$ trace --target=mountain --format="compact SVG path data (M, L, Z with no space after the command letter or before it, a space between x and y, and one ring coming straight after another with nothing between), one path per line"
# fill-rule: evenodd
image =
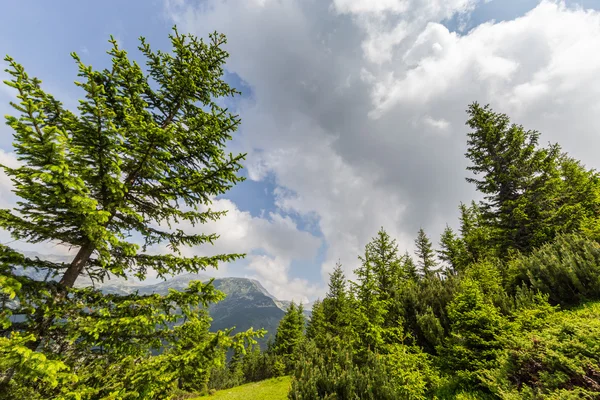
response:
M211 329L218 330L235 327L234 332L244 331L252 327L257 330L263 328L268 331L266 336L260 340L261 347L265 346L269 338L275 334L279 322L285 313L285 303L277 300L256 280L245 278L228 277L230 278L217 278L212 282L216 289L226 294L225 299L215 304L210 305L209 312L213 320ZM102 284L98 285L99 289L106 293L125 294L135 292L142 294L167 294L170 288L180 290L187 288L189 282L193 280L209 281L209 277L197 274L187 274L177 276L163 282L149 285L133 284L119 280L112 279Z
M220 330L235 327L234 332L244 331L252 327L256 330L263 328L267 330L265 337L259 340L261 347L265 348L268 340L275 335L279 322L292 302L277 299L264 288L259 281L247 278L231 277L215 278L213 284L217 290L221 291L226 295L225 299L215 304L210 305L209 312L213 320L211 330ZM169 288L180 290L187 288L189 282L193 280L200 280L205 282L211 279L209 276L200 274L184 274L156 283L151 284L114 277L102 283L95 283L95 286L103 292L123 295L136 292L140 294L167 294ZM35 279L44 280L46 273L42 271L38 271L29 268L20 272ZM91 286L92 282L89 278L82 276L76 282L77 287ZM49 256L31 252L24 252L30 258L50 259ZM55 262L69 262L71 257L59 256L53 256L51 260ZM305 308L306 317L310 317L310 308L308 304Z

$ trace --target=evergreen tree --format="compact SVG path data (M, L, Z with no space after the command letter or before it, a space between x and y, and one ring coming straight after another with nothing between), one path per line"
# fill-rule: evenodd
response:
M551 223L554 228L554 233L583 233L596 241L600 241L600 174L593 170L586 170L580 162L563 154L560 160L559 167L561 179L560 186L560 194L555 203L555 210Z
M493 229L485 222L484 218L479 206L473 201L469 207L462 202L459 207L460 213L460 228L461 240L464 246L464 266L483 260L488 257L495 256L497 252L492 243L492 233Z
M350 323L349 317L350 313L349 304L350 301L348 292L346 279L339 261L335 267L334 271L330 275L329 290L325 298L322 303L322 310L325 323L327 328L327 332L336 337L348 336L349 332L348 328Z
M296 305L293 301L279 324L272 349L273 353L282 357L286 366L286 370L289 372L295 361L297 356L296 352L302 342L304 337L305 321L302 304Z
M406 251L402 257L401 263L401 267L403 275L407 279L411 280L415 282L419 279L417 268L415 264L411 255Z
M195 272L243 257L239 254L184 257L181 249L213 242L217 235L187 232L172 224L199 224L219 218L223 213L207 209L212 198L225 192L242 179L237 176L244 155L227 155L223 149L241 121L219 105L219 99L239 93L222 80L223 65L228 55L222 48L226 37L213 33L209 43L175 31L171 38L172 52L154 52L142 37L140 50L147 60L147 73L111 38L111 68L97 72L73 53L81 81L76 83L86 95L75 112L67 109L43 88L39 79L30 77L14 59L5 57L12 80L4 82L18 93L18 101L12 104L17 116L7 116L7 124L14 130L14 147L21 164L16 167L0 166L14 183L14 192L20 199L16 210L0 209L0 227L11 232L13 238L34 243L53 241L78 250L70 263L33 260L6 246L0 246L0 278L3 293L13 300L2 305L2 317L12 313L18 321L2 319L3 348L16 353L10 364L4 364L0 391L11 397L12 390L31 389L44 398L63 396L79 397L81 392L94 398L140 396L144 398L167 398L171 389L179 383L199 386L208 379L205 367L216 363L222 350L252 336L251 332L238 335L236 341L226 332L208 332L209 318L201 309L222 298L210 283L192 282L187 290L162 296L104 295L92 288L74 289L74 282L85 273L95 282L112 276L145 278L151 269L161 278L184 272ZM46 271L48 280L37 281L17 272L22 268ZM48 380L40 381L28 360L47 360L41 365ZM172 253L159 255L146 250L151 246L166 244ZM141 245L130 237L141 237ZM161 348L162 355L152 356Z
M314 341L320 348L325 342L325 335L327 334L328 330L327 324L324 311L323 302L317 299L313 304L310 318L307 325L306 332L306 338Z
M417 257L417 264L421 271L426 276L433 274L434 270L437 265L435 258L435 254L430 240L427 236L422 228L418 232L417 237L415 241L416 248L415 253Z
M365 256L359 256L362 265L354 271L357 278L358 282L351 282L354 290L356 301L356 306L354 310L354 317L356 329L361 343L361 351L367 350L376 351L384 345L384 338L382 327L384 323L387 306L380 298L379 291L379 285L376 274L373 269L373 263L371 259L370 244L367 244L365 248Z
M377 234L367 246L369 257L373 265L373 271L377 279L378 291L381 301L388 302L393 295L398 282L402 277L402 270L400 260L398 256L398 247L395 240L391 239L387 233L382 227Z
M447 268L445 270L447 274L456 274L466 267L464 243L454 232L449 226L446 226L441 236L439 245L442 250L438 250L438 257L441 261L446 263Z
M491 366L496 359L502 346L502 337L505 331L505 323L498 311L484 296L477 282L466 278L461 284L458 294L448 307L448 312L451 323L451 334L445 347L439 349L447 370L457 374L469 383L477 383L477 375L476 371L485 369Z
M552 239L552 229L547 228L551 221L560 180L558 168L560 149L558 145L552 145L547 148L538 148L539 133L535 131L526 131L522 126L511 124L509 118L504 114L493 112L489 106L482 107L475 102L468 107L469 119L467 123L473 130L468 136L468 149L466 156L473 163L467 169L477 175L482 175L481 179L467 178L468 182L474 183L478 191L485 195L485 200L480 203L486 221L494 230L493 242L502 256L506 256L509 250L529 251L534 247Z

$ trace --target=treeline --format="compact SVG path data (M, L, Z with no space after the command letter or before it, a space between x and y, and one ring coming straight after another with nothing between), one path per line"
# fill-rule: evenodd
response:
M468 158L475 176L469 179L485 197L482 202L460 205L460 221L458 233L446 226L436 249L422 228L417 235L414 256L400 250L383 227L366 247L354 272L355 280L348 282L339 263L332 272L326 297L314 304L311 318L305 329L290 330L287 322L297 311L292 307L282 322L277 339L288 344L278 352L269 350L261 355L290 361L284 367L294 377L289 397L293 400L324 399L424 399L428 398L489 399L535 399L600 398L600 302L600 263L600 176L561 151L558 145L538 146L538 133L510 123L508 117L474 103L469 108Z

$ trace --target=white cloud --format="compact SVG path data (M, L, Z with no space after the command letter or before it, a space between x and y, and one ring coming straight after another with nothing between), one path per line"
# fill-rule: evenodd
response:
M290 261L279 257L272 257L264 255L254 255L249 258L249 264L248 269L253 272L249 277L259 280L264 287L273 295L279 299L285 299L305 303L316 297L323 297L323 286L307 281L306 279L292 278L289 275L289 269Z
M183 249L182 256L210 256L218 254L247 253L245 261L235 263L236 270L226 263L221 264L218 270L206 270L207 274L213 276L224 276L239 275L258 278L270 293L281 299L302 299L323 290L320 285L309 285L307 281L289 278L289 271L292 261L313 260L321 244L321 240L307 232L299 230L296 223L288 216L277 213L270 213L266 216L254 217L248 212L239 210L235 203L227 199L217 199L208 207L201 207L201 210L227 211L227 214L218 220L194 227L186 223L175 224L172 228L179 228L189 233L214 233L220 236L213 245L207 244L203 246ZM170 251L164 246L156 246L149 251L153 253L164 253ZM303 292L300 288L304 288L308 292ZM263 253L257 256L256 252ZM264 265L259 264L264 261Z
M475 197L474 189L465 183L466 106L473 101L491 104L496 110L509 113L517 123L542 131L542 142L556 141L591 167L600 167L595 150L600 147L598 104L600 82L595 77L600 66L600 12L568 8L561 3L542 1L533 11L517 19L500 23L488 22L463 35L450 32L440 22L455 15L466 19L478 0L393 1L334 0L330 2L282 0L257 8L243 1L207 1L197 8L194 2L181 2L167 9L179 26L202 36L215 29L228 35L229 69L242 77L253 89L253 101L242 105L242 146L248 153L250 179L261 180L272 173L278 185L276 205L287 211L315 215L329 248L321 270L324 279L339 257L348 272L357 266L356 257L382 224L399 242L401 248L412 248L412 239L421 225L436 239L446 222L456 225L458 203ZM262 274L276 271L265 266Z
M9 208L13 207L16 203L16 197L13 192L14 187L12 182L9 176L5 173L3 168L0 168L0 208ZM19 163L14 153L5 151L0 148L0 164L11 168L19 167Z
M423 120L424 124L441 131L445 131L449 128L450 124L447 120L443 119L436 119L430 116L426 116Z

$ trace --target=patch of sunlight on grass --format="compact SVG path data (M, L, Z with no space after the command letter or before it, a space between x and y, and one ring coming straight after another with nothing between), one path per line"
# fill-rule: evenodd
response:
M204 400L208 399L221 400L286 400L291 381L291 377L280 377L276 378L247 384L229 389L218 391L214 394L196 398L195 400Z

